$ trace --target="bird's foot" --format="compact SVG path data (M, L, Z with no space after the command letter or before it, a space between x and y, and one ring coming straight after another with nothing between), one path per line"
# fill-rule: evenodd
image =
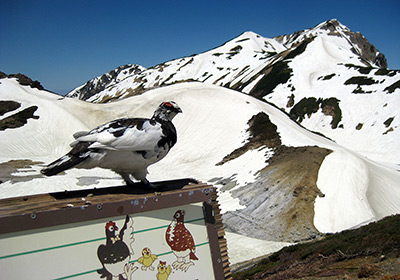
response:
M176 261L172 263L172 267L176 270L180 269L180 266L184 263Z
M182 262L175 261L172 265L172 266L175 270L179 270L179 269L185 272L189 269L190 265L191 266L195 264L191 261L186 263Z
M151 266L148 268L152 271L154 271L155 268L153 267L155 266Z
M147 180L147 179L143 180L141 182L145 187L150 189L157 190L158 188Z
M187 263L183 263L180 268L182 271L186 272L189 268L191 266L195 264L191 261Z
M131 277L133 273L134 272L139 268L133 265L135 264L131 263L129 263L124 266L124 271L127 277L127 280L131 280L132 279Z

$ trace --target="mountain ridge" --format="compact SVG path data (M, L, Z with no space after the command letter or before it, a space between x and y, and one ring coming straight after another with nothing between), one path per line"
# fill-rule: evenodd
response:
M284 52L294 49L305 40L322 35L324 30L329 31L329 35L340 36L344 38L349 42L352 53L358 55L362 59L358 63L363 63L367 66L374 66L378 68L387 68L387 63L385 57L359 33L354 33L334 19L321 23L313 28L295 32L289 35L283 35L272 38L267 38L250 31L245 32L219 46L199 54L175 59L153 66L147 69L137 65L131 66L130 73L134 67L134 72L129 85L124 85L115 91L111 89L116 83L108 83L104 76L97 77L67 94L67 96L89 101L101 103L141 93L145 90L172 83L191 80L216 84L246 92L251 91L245 89L237 83L246 83L251 76L256 79L258 71L271 65L285 55ZM99 84L99 80L104 80L101 87L93 92L91 84ZM170 67L174 68L168 71L169 75L163 78L161 73ZM196 64L195 60L199 60L198 65L190 68L191 64ZM355 43L351 43L351 38L357 39ZM121 67L109 72L118 72ZM242 62L247 59L253 63ZM354 47L362 43L362 47ZM236 60L239 55L243 59ZM215 68L221 72L216 74ZM225 60L216 59L220 57ZM258 61L254 60L258 56ZM267 63L262 63L264 59ZM107 88L108 92L103 91ZM184 74L180 73L185 70ZM249 74L244 75L247 71Z

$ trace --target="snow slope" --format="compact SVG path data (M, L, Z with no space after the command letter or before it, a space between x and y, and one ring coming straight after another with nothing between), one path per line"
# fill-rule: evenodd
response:
M277 86L272 93L263 98L289 113L294 107L286 105L291 95L295 105L306 98L333 98L337 99L341 112L341 119L337 128L331 128L332 116L325 114L321 108L316 112L307 116L301 121L301 125L313 131L317 131L350 149L358 152L372 159L390 163L399 163L400 153L400 112L400 102L399 89L392 93L382 90L400 80L400 71L387 71L390 75L379 74L384 71L375 68L357 67L350 63L356 63L356 57L351 58L351 51L347 50L350 59L345 62L343 56L345 39L337 37L318 36L308 44L305 51L288 62L288 66L293 70L292 75L288 81ZM372 84L359 85L355 83L350 83L352 78L368 82L373 80ZM393 118L389 125L385 122ZM359 89L360 93L355 93Z
M2 79L0 86L0 100L12 100L22 103L23 107L34 105L39 107L35 113L40 119L29 119L25 126L14 129L7 129L0 133L0 164L5 164L12 160L30 160L34 161L29 168L18 169L12 174L14 178L0 184L0 198L76 189L108 186L122 183L121 179L114 173L100 169L86 170L71 170L62 175L46 178L39 174L40 168L69 150L68 143L73 141L72 134L77 131L86 130L112 119L130 116L150 117L160 102L167 100L175 100L184 111L174 119L178 134L178 142L165 159L149 168L149 177L151 181L190 177L206 182L212 182L216 178L234 178L237 183L233 189L220 191L220 200L222 211L234 211L243 207L238 198L233 199L231 193L236 188L244 186L257 180L257 172L266 166L266 160L274 154L269 148L250 150L237 158L222 165L215 165L237 148L241 147L248 137L246 130L249 119L260 112L265 112L277 127L283 145L291 146L318 146L334 150L324 161L319 171L318 186L325 196L317 199L315 203L315 227L322 232L335 232L392 214L400 212L400 172L394 169L369 160L323 137L306 130L295 123L285 114L273 106L249 96L226 88L198 83L183 83L156 89L116 102L105 104L94 104L68 98L61 98L57 95L20 85L13 79ZM28 175L34 177L29 180L24 180ZM240 241L233 246L243 246Z
M337 100L336 111L329 107L321 105L312 113L304 114L304 119L295 118L307 129L321 133L340 144L371 159L391 164L399 164L400 152L400 98L399 93L400 71L388 70L385 57L359 33L354 32L334 19L322 23L312 28L272 38L267 38L252 32L246 32L215 48L199 54L168 61L147 69L136 65L129 65L121 67L88 82L72 91L69 96L96 103L109 102L140 94L148 90L185 81L196 81L211 85L217 85L237 90L273 103L293 117L293 110L312 97L316 100ZM338 117L338 123L334 126L332 122L334 117Z

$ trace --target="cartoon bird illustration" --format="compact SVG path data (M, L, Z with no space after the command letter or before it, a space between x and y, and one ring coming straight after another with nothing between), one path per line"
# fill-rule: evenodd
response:
M40 172L47 176L52 176L71 168L84 168L88 169L98 167L109 169L119 174L123 178L127 185L134 185L131 176L140 181L146 186L153 187L146 178L147 174L147 167L164 158L177 141L177 134L174 126L172 120L177 114L182 112L179 106L173 101L161 103L154 113L151 119L141 118L128 118L118 119L99 126L90 131L84 131L78 132L73 135L76 140L70 144L72 148L70 152L50 164Z
M151 254L151 250L150 249L146 247L147 248L143 248L142 253L142 258L141 256L138 260L138 263L142 264L142 265L141 269L144 270L150 269L152 272L154 269L153 265L152 267L153 262L157 259L157 256L153 254Z
M125 232L128 228L132 228L132 221L127 214L124 225L117 235L118 228L115 222L111 221L108 222L105 227L106 241L106 245L102 244L98 247L97 254L99 260L104 268L97 270L97 271L101 276L101 278L105 278L108 280L112 280L114 276L122 280L123 279L130 279L133 272L137 270L137 267L130 263L131 256L134 252L128 246L132 240L131 234Z
M157 265L157 269L158 273L156 275L156 279L159 280L167 280L169 276L170 275L172 270L170 265L167 266L165 261L160 261L158 267Z
M185 210L179 210L175 212L175 213L171 222L166 231L166 241L172 250L177 259L172 265L174 269L180 269L186 272L190 266L195 264L190 260L199 260L195 254L195 244L192 235L189 231L184 224L184 220Z

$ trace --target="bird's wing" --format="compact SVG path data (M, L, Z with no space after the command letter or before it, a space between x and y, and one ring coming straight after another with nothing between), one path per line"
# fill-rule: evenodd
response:
M160 123L148 119L135 118L131 119L121 119L115 120L93 129L90 133L77 138L77 141L82 142L90 142L91 144L88 148L93 149L120 150L140 151L153 149L164 135Z
M186 242L186 247L192 250L195 248L195 243L192 235L189 230L188 230L185 226L182 231L182 237Z

